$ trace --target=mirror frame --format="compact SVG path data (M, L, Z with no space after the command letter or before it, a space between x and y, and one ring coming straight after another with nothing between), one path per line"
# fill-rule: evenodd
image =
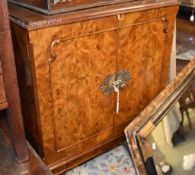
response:
M176 78L167 85L152 101L125 129L125 133L127 141L130 151L134 166L137 174L140 175L147 175L148 173L146 169L146 160L152 157L152 152L151 147L149 144L148 137L158 124L170 110L181 96L182 96L187 89L192 83L195 78L195 59L192 59L183 69L176 77Z

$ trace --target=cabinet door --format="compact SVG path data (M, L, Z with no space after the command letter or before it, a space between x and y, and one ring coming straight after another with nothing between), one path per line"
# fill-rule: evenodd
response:
M115 133L121 132L122 128L127 125L127 123L134 119L137 114L155 97L164 86L167 82L168 78L169 66L169 58L166 54L167 33L163 31L167 24L161 18L155 19L146 19L150 21L138 21L141 20L140 15L135 24L130 24L128 20L124 22L125 23L120 25L119 34L118 33L119 39L118 63L117 67L118 71L123 70L127 70L131 77L127 87L121 90L120 95L120 112L115 117ZM166 80L163 83L162 79ZM127 16L127 18L132 16ZM124 16L125 21L126 16ZM155 18L155 15L152 17ZM171 47L169 44L169 48Z
M116 67L116 18L112 17L108 17L103 19L99 19L48 28L30 32L30 38L33 49L35 65L36 81L40 117L41 131L43 139L43 144L46 160L48 164L60 159L67 159L73 156L77 156L85 151L93 149L104 142L112 138L113 134L113 127L114 99L114 94L106 96L101 92L100 87L104 79L107 75L115 73Z
M56 147L59 150L71 145L81 142L105 130L113 127L113 96L104 96L99 89L101 82L106 75L115 72L115 66L116 59L115 55L116 51L115 42L115 31L105 32L79 37L61 42L56 48L57 59L50 65L50 72L53 108L53 114L55 130Z

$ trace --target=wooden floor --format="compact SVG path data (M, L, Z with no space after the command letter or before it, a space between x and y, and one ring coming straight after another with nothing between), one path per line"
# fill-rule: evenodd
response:
M28 143L29 155L29 160L26 161L22 163L18 163L15 158L15 157L11 141L11 134L10 132L8 118L6 114L6 111L0 111L0 175L52 175L52 174L47 167L39 157L31 146Z
M30 156L29 160L24 162L25 163L18 163L15 159L15 157L11 148L7 143L5 138L3 135L2 131L0 131L0 175L51 175L51 173L48 169L43 163L31 147L29 145L29 150Z

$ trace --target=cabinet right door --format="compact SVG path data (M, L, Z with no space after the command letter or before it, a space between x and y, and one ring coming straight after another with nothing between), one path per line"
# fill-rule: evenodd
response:
M174 17L163 17L170 9L169 7L168 10L163 11L163 9L158 11L146 11L141 13L120 15L119 17L118 46L119 50L118 52L117 71L126 70L130 74L131 78L126 88L120 90L120 109L118 114L115 114L114 125L115 123L115 134L121 133L123 129L129 122L133 120L135 116L139 114L142 109L158 94L167 83L169 79L170 56L172 40L172 36L174 25Z

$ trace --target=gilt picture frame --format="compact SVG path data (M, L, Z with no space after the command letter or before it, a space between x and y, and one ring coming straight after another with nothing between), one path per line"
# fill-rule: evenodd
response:
M167 85L153 100L131 123L125 128L125 133L128 145L131 155L136 172L139 175L148 175L146 164L147 159L152 157L152 152L151 147L149 144L149 139L148 137L155 128L175 104L177 101L192 84L195 77L195 59L192 59L176 77L176 78Z

